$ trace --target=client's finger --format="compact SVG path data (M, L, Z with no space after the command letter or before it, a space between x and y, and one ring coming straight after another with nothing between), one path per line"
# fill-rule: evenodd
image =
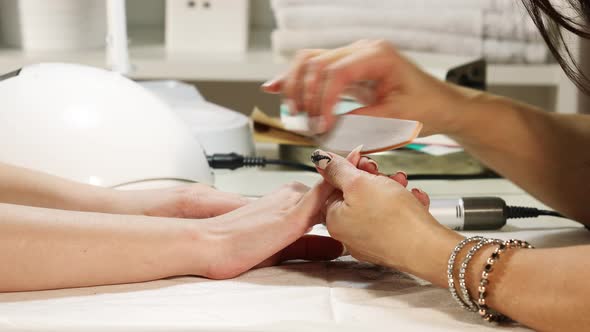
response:
M306 193L297 205L297 215L307 223L306 227L310 227L321 222L317 218L324 207L326 201L334 191L334 189L327 181L323 180Z
M362 170L371 174L378 175L379 175L379 171L378 164L373 160L365 156L361 157L360 161L357 167Z
M361 151L363 147L363 145L360 145L353 150L347 155L346 160L347 160L353 165L357 167L362 160L361 153Z
M430 199L428 195L428 194L421 190L416 188L413 188L411 191L414 196L428 209L430 204Z
M352 187L356 178L366 173L358 169L355 164L352 164L349 160L345 159L338 155L320 150L315 150L312 156L312 160L316 166L316 168L322 177L334 187L342 191L346 197L348 191L353 189ZM360 152L353 152L353 156L355 155L359 156Z
M407 187L408 183L407 175L405 172L399 171L395 174L390 176L389 177L402 185L402 186Z
M334 187L326 180L323 180L308 192L301 200L298 206L298 210L302 218L310 222L310 226L319 222L318 220L314 220L320 213L325 205L325 203L334 191ZM361 158L360 151L363 146L359 146L348 155L346 159L353 165L357 165Z
M344 251L344 246L338 241L330 237L311 235L307 235L302 237L281 251L279 262L299 259L313 261L322 261L335 259L341 256Z

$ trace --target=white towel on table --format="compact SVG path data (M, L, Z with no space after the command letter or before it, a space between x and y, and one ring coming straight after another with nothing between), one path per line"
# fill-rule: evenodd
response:
M491 40L483 40L478 37L465 37L460 35L410 30L350 27L346 28L314 30L275 30L272 34L272 43L273 49L276 53L288 55L305 48L328 48L339 47L360 39L382 39L390 41L398 48L402 50L438 53L478 57L484 57L492 63L526 63L537 64L546 63L549 59L549 51L543 42L522 42Z
M292 7L303 6L313 6L324 5L339 7L378 8L394 8L403 9L414 8L433 9L433 12L440 8L480 9L500 11L510 10L523 7L518 0L272 0L272 6L275 10Z

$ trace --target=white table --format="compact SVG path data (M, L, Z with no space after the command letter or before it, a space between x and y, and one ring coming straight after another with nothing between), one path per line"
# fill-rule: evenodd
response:
M404 274L356 262L351 259L342 259L336 262L322 263L299 263L251 271L233 280L215 281L191 277L176 278L146 283L24 293L0 294L0 331L303 331L445 331L450 330L483 331L497 329L481 322L479 318L457 307L445 290L435 288L428 284ZM547 218L535 220L510 222L502 232L489 232L484 235L505 238L513 237L528 240L540 247L590 243L590 233L573 222ZM281 184L296 180L310 185L318 181L318 176L310 173L269 171L245 169L234 172L218 171L216 181L220 189L254 196L267 193ZM495 195L505 198L507 203L540 206L539 203L505 180L475 180L458 182L440 181L426 181L410 183L410 187L417 186L437 197L468 195ZM516 327L510 330L523 330Z

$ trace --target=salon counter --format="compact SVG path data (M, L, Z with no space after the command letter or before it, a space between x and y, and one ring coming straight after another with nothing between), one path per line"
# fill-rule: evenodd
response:
M251 271L233 280L216 281L193 277L182 277L144 283L49 291L0 294L0 331L339 331L485 331L498 329L492 325L483 323L478 317L459 308L444 289L439 289L408 275L356 261L351 258L342 258L334 262L316 263L295 263ZM479 232L486 235L505 239L513 237L530 241L538 247L590 244L590 233L574 223L545 217L533 220L512 221L500 232ZM311 173L248 169L233 171L220 171L215 174L218 189L254 196L266 194L282 184L296 180L312 186L320 177ZM435 197L479 195L493 195L502 197L510 204L543 206L505 179L489 180L449 181L425 181L410 183L409 187L420 187ZM327 233L322 227L316 227L315 233ZM527 329L516 326L508 329L518 331Z

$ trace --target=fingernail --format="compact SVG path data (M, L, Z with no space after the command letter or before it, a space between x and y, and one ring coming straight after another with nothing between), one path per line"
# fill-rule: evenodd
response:
M407 180L408 176L406 172L402 171L398 171L397 170L396 175L399 174L403 175Z
M290 115L294 115L298 114L298 112L296 104L293 99L286 99L285 102L288 108L289 112Z
M332 157L327 153L321 150L317 150L312 153L311 158L312 162L316 165L316 167L322 170L324 170L327 166L332 160Z
M368 159L369 166L370 164L371 166L371 172L376 173L374 172L378 172L378 165L374 160L370 159Z
M426 193L420 189L416 188L414 188L413 187L412 192L420 194L422 194L422 195Z
M363 146L362 144L358 146L354 149L352 151L353 154L360 153L362 150L364 146L364 144Z
M265 88L271 87L277 83L278 81L279 80L275 78L271 78L273 79L268 80L262 84L262 87L267 87Z
M315 134L319 134L324 133L327 129L327 123L324 117L322 116L318 116L314 117L309 118L309 124L311 131Z

